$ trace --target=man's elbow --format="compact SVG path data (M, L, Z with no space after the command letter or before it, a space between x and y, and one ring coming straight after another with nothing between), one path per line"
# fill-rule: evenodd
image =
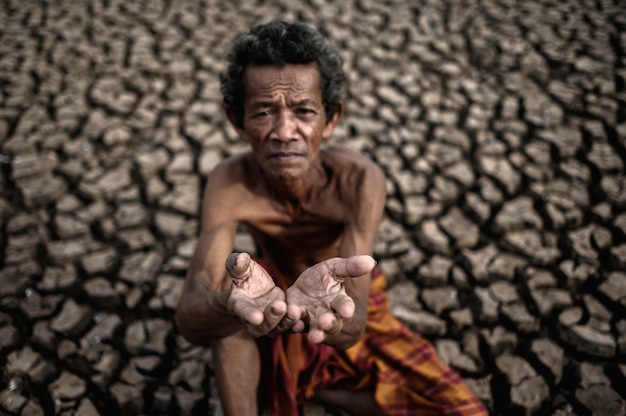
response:
M184 339L190 343L195 344L205 344L208 342L202 339L199 335L197 328L193 328L191 324L192 320L188 315L182 302L181 302L176 311L174 317L174 322L179 333Z
M331 341L333 342L327 342L335 348L339 350L345 350L355 345L364 335L366 326L364 325L359 325L358 328L354 328L349 331L343 331L340 335Z
M190 333L187 327L184 316L184 312L181 311L181 307L180 304L175 313L174 318L174 322L179 334L185 339L190 342L193 342L189 338Z
M358 340L359 339L343 339L345 340L338 341L332 344L333 347L338 350L346 350L355 345Z

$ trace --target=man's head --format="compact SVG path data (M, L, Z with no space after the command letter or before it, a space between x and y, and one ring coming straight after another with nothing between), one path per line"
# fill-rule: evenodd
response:
M320 73L322 97L327 119L330 120L341 102L345 91L345 75L342 68L343 61L338 53L330 45L327 39L314 29L301 23L291 23L276 20L268 23L255 25L248 33L241 34L235 38L228 51L226 57L228 66L225 72L221 74L221 89L226 109L233 114L237 126L241 127L243 119L243 103L245 95L243 76L246 68L250 65L267 65L282 66L288 64L305 64L316 62Z

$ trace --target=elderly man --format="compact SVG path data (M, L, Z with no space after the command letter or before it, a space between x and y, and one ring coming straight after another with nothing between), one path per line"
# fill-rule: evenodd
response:
M227 54L228 66L220 81L228 120L252 150L222 161L209 176L204 195L201 232L176 315L178 329L189 342L211 344L220 400L226 415L257 415L261 408L270 407L276 415L295 415L302 404L311 400L359 414L485 415L485 409L462 382L460 376L439 360L429 342L410 331L390 314L384 290L385 280L371 256L374 239L383 213L386 192L383 172L371 160L343 146L322 147L342 118L345 78L340 57L319 32L303 24L274 21L256 26L235 38ZM232 253L235 235L240 225L245 226L259 248L258 258L246 253Z

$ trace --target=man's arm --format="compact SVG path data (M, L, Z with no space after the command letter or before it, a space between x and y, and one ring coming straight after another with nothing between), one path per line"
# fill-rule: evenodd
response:
M220 165L211 174L205 188L202 204L201 228L196 249L186 276L183 292L175 316L175 321L180 332L189 341L195 343L207 343L212 340L230 335L242 327L237 319L227 313L227 305L230 289L230 283L224 266L226 259L231 252L238 224L235 217L231 217L232 211L228 209L232 199L228 199L230 191L226 165Z
M342 186L345 191L341 196L346 209L346 223L339 249L339 257L324 261L313 266L300 275L292 287L287 290L287 298L288 308L297 308L301 310L302 318L309 322L309 340L316 343L323 342L340 349L348 348L360 339L365 329L370 285L370 272L375 264L371 257L374 239L382 216L386 193L384 173L371 161L362 161L358 170L350 170L342 179ZM355 157L351 152L348 156Z
M261 267L246 256L239 260L240 256L231 255L234 239L239 222L245 220L247 207L251 206L250 195L243 184L243 174L237 162L229 161L220 165L211 173L205 189L202 208L202 225L197 247L189 268L175 318L178 329L188 341L202 344L231 335L244 328L253 336L264 335L274 328L285 314L284 294Z
M343 233L338 255L343 258L358 255L372 255L374 242L383 213L386 197L386 178L381 169L374 162L367 160L365 169L355 182L355 196L351 210L351 219ZM345 279L344 283L346 294L352 298L355 304L355 311L351 319L343 319L343 329L337 334L328 336L325 342L338 348L348 348L360 339L364 332L368 316L368 305L371 276L368 272L364 277L352 279Z

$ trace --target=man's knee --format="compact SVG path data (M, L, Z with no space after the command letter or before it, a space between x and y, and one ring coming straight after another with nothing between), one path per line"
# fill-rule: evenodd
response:
M257 384L261 369L261 360L258 347L254 338L249 334L242 330L228 337L217 340L211 344L211 349L214 369L217 377L235 378L241 380L241 377L253 378Z
M211 344L213 365L222 408L226 415L251 415L257 413L257 390L260 378L260 358L259 351L254 338L242 331L229 337L215 341Z

